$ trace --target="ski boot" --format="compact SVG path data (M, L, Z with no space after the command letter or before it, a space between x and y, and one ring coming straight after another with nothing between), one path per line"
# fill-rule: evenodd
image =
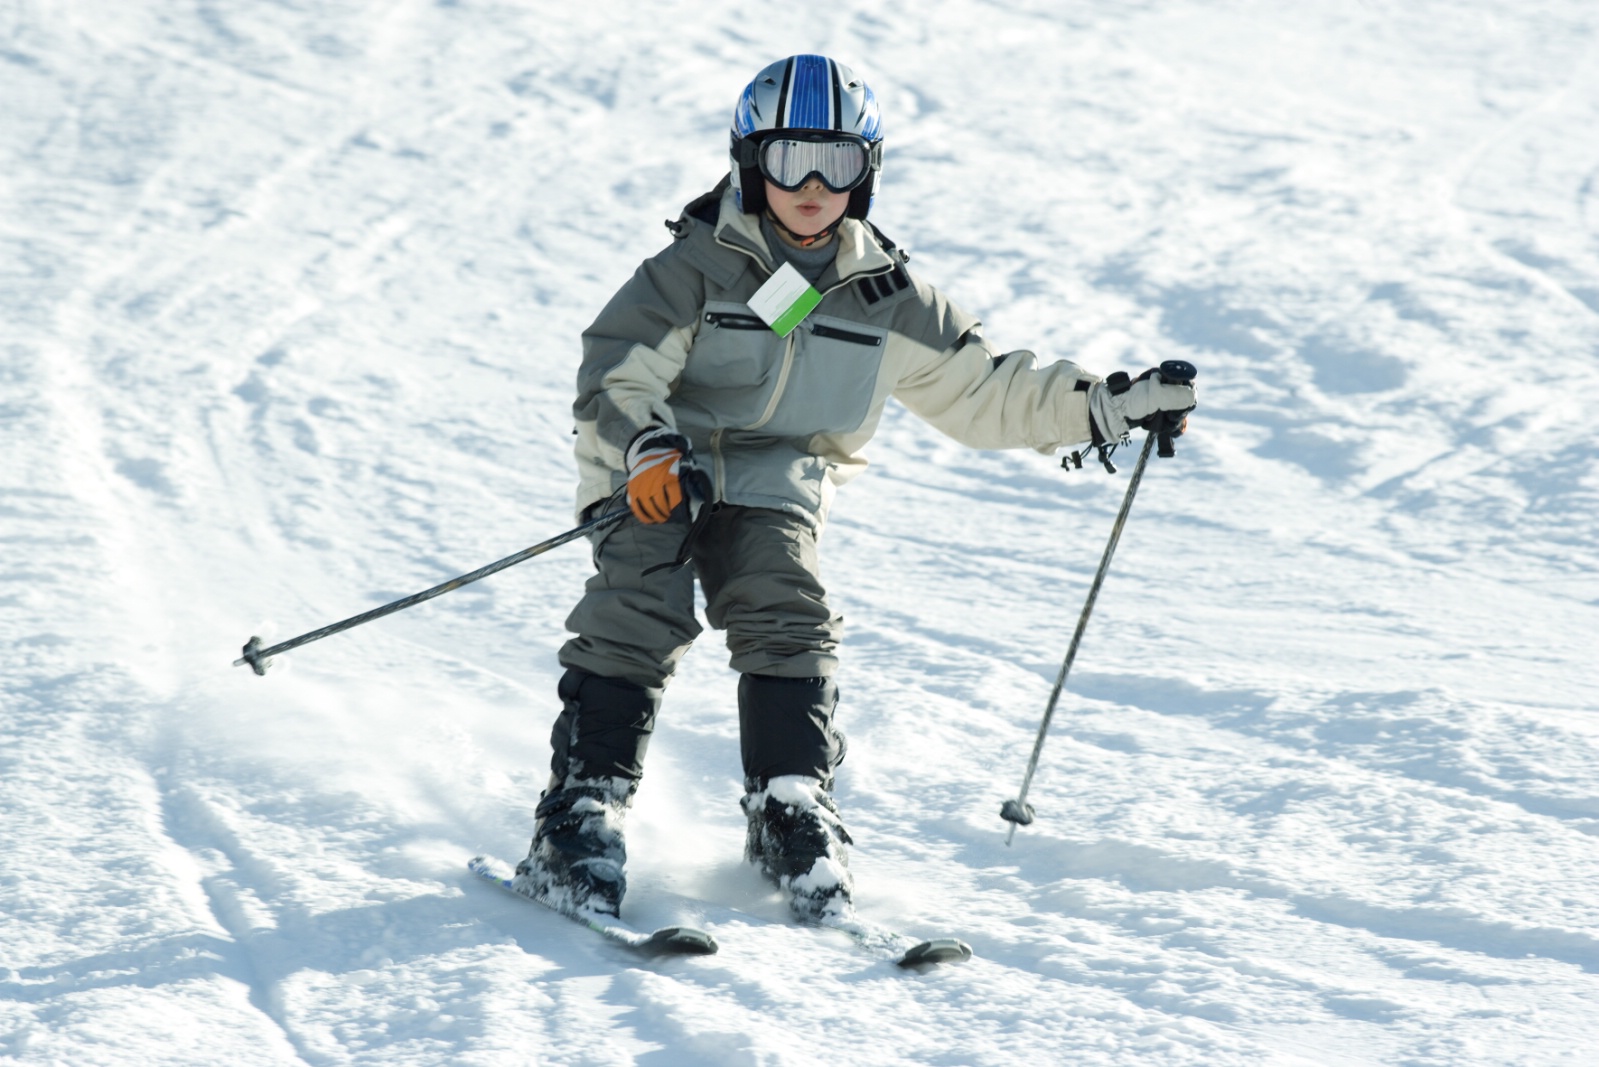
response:
M846 846L852 842L840 819L835 804L821 779L799 775L786 775L770 779L763 786L755 782L740 803L748 819L745 857L787 895L792 912L801 922L818 923L828 917L841 918L851 914L852 880L848 870Z
M512 889L570 915L590 914L616 919L626 890L623 818L638 783L620 776L588 779L567 778L563 784L546 789L535 812L537 820L529 855L517 865Z

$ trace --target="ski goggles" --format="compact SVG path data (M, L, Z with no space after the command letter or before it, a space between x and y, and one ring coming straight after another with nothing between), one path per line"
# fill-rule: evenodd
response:
M762 175L775 186L789 192L797 191L813 177L818 178L826 188L835 193L846 192L858 186L866 179L878 157L879 149L858 136L831 131L794 131L768 137L756 147L758 167Z

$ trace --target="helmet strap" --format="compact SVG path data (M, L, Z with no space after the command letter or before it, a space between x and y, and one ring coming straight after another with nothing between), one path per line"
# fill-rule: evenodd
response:
M803 249L809 249L831 237L835 234L846 216L842 215L832 223L814 235L800 235L791 230L780 221L768 205L763 214L766 220L799 247Z

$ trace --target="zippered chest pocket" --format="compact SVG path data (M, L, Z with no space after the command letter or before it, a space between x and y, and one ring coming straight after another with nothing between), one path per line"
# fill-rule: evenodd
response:
M843 433L858 430L872 410L888 334L887 330L844 319L812 315L789 336L794 345L793 357L779 402L763 430L777 436L808 436L820 433Z
M700 409L708 425L737 426L755 422L767 407L779 381L786 345L747 305L726 301L709 301L701 311L696 336L688 354L673 403Z
M845 329L819 322L811 326L811 333L818 338L834 340L871 347L881 347L885 339L883 335L864 333L857 330Z
M703 317L703 323L711 328L741 330L769 330L769 326L757 316L749 312L705 310Z

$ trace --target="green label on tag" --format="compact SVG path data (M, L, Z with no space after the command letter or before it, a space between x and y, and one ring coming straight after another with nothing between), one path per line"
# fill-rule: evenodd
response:
M748 301L748 306L781 337L786 337L821 301L822 295L805 280L791 264L785 262Z
M786 337L821 301L822 295L815 289L808 285L784 314L770 324L773 330L780 336Z

